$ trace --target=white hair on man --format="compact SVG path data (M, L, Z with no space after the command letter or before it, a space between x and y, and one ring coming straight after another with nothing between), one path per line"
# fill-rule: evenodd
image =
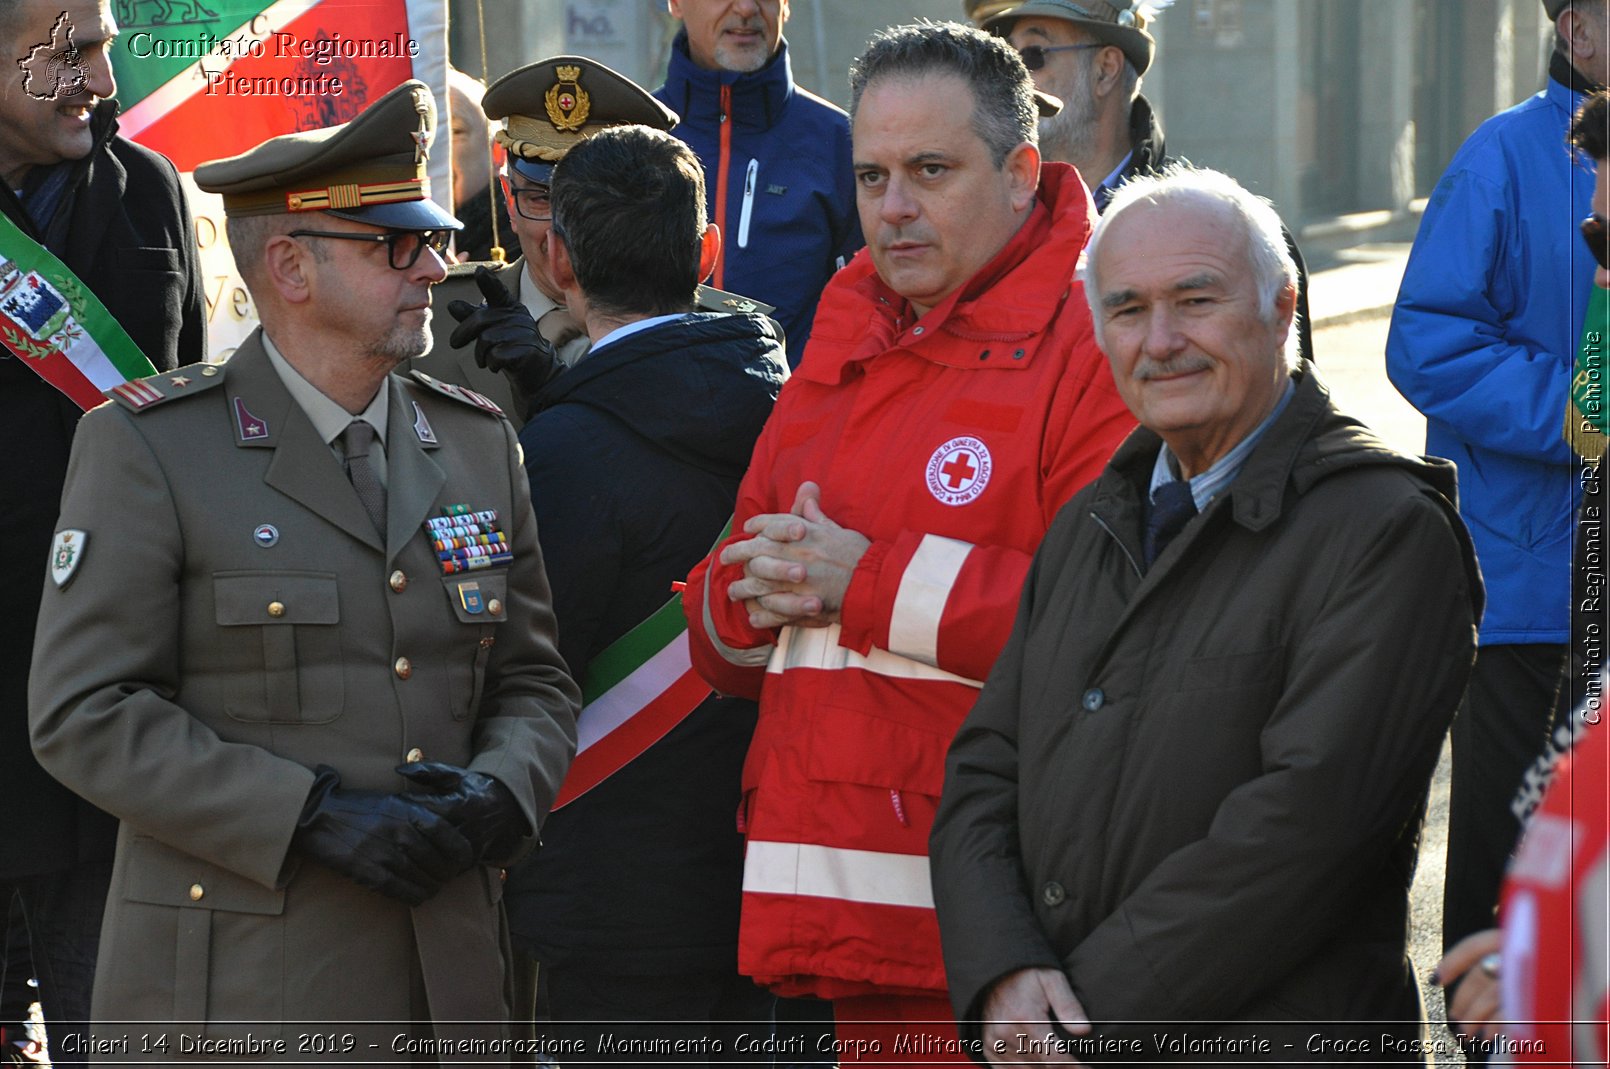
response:
M1297 270L1288 247L1280 218L1270 201L1247 190L1233 178L1223 172L1175 162L1157 174L1134 177L1118 188L1093 230L1082 261L1080 276L1103 349L1104 312L1097 273L1098 251L1105 232L1129 209L1138 204L1158 205L1172 201L1193 201L1234 221L1247 240L1248 257L1256 282L1259 315L1268 323L1276 314L1276 298L1285 287L1297 285ZM1299 325L1295 313L1282 355L1289 371L1297 369Z

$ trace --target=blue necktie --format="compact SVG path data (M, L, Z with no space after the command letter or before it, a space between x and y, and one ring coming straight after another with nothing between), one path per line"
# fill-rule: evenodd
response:
M1198 512L1188 482L1179 479L1162 484L1153 493L1144 532L1143 551L1145 566L1149 569L1167 545Z

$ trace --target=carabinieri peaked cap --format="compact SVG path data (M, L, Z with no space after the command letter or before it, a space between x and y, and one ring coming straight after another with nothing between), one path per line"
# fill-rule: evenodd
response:
M503 122L494 139L506 150L509 167L532 182L548 184L553 167L576 143L611 126L637 124L668 132L679 123L679 116L630 79L595 60L576 56L556 56L522 67L496 80L482 97L482 108L489 119Z
M1151 4L1137 0L1026 0L984 18L979 24L982 29L1004 36L1009 34L1017 19L1030 16L1060 19L1074 23L1097 40L1120 48L1138 74L1144 74L1152 61L1155 51L1155 39L1147 28L1149 21L1172 0L1152 0Z
M346 124L277 136L237 156L203 163L193 173L199 188L222 195L226 215L234 217L320 212L393 229L420 230L460 229L463 224L431 200L426 166L436 127L436 109L427 85L412 79L394 88Z

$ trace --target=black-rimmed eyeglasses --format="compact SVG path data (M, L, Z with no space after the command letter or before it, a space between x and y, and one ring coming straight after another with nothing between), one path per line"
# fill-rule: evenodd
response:
M1050 46L1030 45L1017 50L1026 68L1030 71L1037 71L1044 68L1047 55L1054 52L1074 50L1081 50L1105 47L1100 43L1084 43L1072 45Z
M1581 222L1579 230L1601 269L1610 270L1610 226L1602 215L1594 214Z
M543 186L529 187L516 187L504 179L505 188L517 214L526 219L538 222L546 222L552 219L552 211L549 188Z
M365 233L300 229L289 232L291 237L313 237L387 244L389 266L394 270L405 270L412 268L427 247L439 256L444 256L453 235L451 230L390 230L379 233Z

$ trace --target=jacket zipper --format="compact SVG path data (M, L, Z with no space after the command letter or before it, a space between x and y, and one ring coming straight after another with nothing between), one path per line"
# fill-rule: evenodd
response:
M721 85L720 92L718 176L717 180L715 219L719 220L719 225L726 226L726 215L730 151L731 147L731 86ZM724 251L718 255L713 277L713 286L718 289L724 289L724 267L725 255Z
M758 169L758 159L752 158L749 162L746 172L743 201L737 237L738 248L747 248Z
M1089 516L1110 536L1123 552L1138 577L1144 578L1144 573L1127 547L1106 522L1096 513L1092 511Z

